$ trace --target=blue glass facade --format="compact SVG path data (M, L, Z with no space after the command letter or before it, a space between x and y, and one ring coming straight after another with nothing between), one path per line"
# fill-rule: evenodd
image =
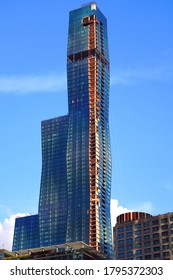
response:
M39 224L39 239L38 246L45 246L78 241L82 241L88 244L95 249L101 252L111 259L113 257L111 224L110 215L111 181L111 158L109 128L109 60L107 30L107 21L94 2L70 12L69 21L67 60L68 104L68 115L42 122L42 170L38 216Z
M28 216L20 218L16 218L15 225L15 229L13 241L13 250L17 251L20 250L27 248L35 248L39 247L39 230L38 215L30 215L32 216Z

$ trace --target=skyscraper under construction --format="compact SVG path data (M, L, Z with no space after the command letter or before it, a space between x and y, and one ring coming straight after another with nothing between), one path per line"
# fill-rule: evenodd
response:
M70 12L69 19L69 25L67 59L68 105L68 115L43 121L41 126L42 132L42 168L38 215L34 215L16 219L13 246L13 251L30 248L39 247L78 241L83 241L91 247L102 253L109 259L113 258L111 220L110 215L111 181L111 157L109 127L109 60L107 30L107 20L98 8L94 1L77 9Z

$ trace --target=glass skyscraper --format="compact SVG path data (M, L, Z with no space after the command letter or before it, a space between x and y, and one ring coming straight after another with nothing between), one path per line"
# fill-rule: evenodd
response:
M107 30L107 20L98 8L95 2L93 2L70 12L69 21L67 60L68 104L68 115L43 121L41 126L42 132L42 168L40 192L38 215L30 216L26 218L20 218L16 219L13 245L13 251L27 248L47 246L69 242L82 241L88 244L95 249L105 255L109 259L113 258L111 220L110 215L111 181L111 157L109 127L109 60Z

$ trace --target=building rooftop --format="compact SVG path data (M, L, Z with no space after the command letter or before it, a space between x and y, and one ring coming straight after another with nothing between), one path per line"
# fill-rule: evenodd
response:
M50 246L43 247L17 251L12 252L5 249L0 249L0 259L4 260L23 259L58 259L63 256L71 254L76 255L82 252L86 257L87 255L89 259L105 259L105 256L83 242L70 242L72 243L67 243L58 245Z

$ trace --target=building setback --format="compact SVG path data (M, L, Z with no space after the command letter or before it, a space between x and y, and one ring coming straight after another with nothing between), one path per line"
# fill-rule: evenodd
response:
M109 69L109 60L107 30L107 21L105 17L98 8L95 2L93 2L70 12L69 21L67 60L68 104L68 115L47 120L42 122L41 126L42 134L42 168L38 215L30 216L16 219L13 244L13 251L21 250L31 248L42 247L71 242L82 241L97 251L102 253L109 259L113 258L112 238L110 212L111 184L111 157L109 127L109 82L110 78Z
M113 228L114 244L114 248L116 259L121 260L125 259L126 260L164 260L162 259L173 260L173 212L170 213L153 216L149 214L141 212L129 212L121 215L117 217L117 223Z

